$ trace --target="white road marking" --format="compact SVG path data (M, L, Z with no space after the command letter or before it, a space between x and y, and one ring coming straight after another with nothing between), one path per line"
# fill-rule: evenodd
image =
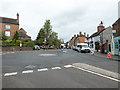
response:
M25 73L33 73L33 70L28 70L26 71L22 71L23 75Z
M68 68L72 67L72 65L66 65L63 67Z
M14 72L10 73L5 73L4 76L8 76L17 75L17 72Z
M42 68L44 69L38 69L38 72L43 71L48 71L48 69L46 68Z
M73 66L73 68L76 68L81 70L87 72L100 76L106 78L119 82L120 82L120 80L114 78L101 74L91 71L78 67Z
M65 53L68 51L63 51Z
M62 68L60 67L54 67L50 69L56 70L57 68L58 70Z
M40 54L37 56L56 56L56 54Z

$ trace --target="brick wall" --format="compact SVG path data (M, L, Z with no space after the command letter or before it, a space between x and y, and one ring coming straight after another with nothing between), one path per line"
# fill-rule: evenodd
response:
M10 47L2 47L2 51L20 51L20 47L18 46L14 46ZM22 51L30 51L34 49L31 47L22 47Z
M10 41L13 37L16 31L20 32L19 31L19 25L11 24L4 23L0 23L0 31L6 32L4 31L10 31L10 39L9 37ZM5 26L6 25L10 25L10 29L6 29Z

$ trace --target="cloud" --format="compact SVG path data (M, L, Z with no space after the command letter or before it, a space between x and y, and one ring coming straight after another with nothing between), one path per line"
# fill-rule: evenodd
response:
M40 29L43 26L46 19L50 19L53 27L53 31L55 31L58 33L59 37L59 38L63 38L66 41L68 41L73 35L79 33L81 30L84 34L84 32L91 34L97 31L97 25L100 23L101 19L104 23L104 24L106 27L112 25L112 23L114 23L118 17L118 6L117 8L118 2L120 0L28 0L0 0L0 16L10 17L12 18L16 18L16 15L14 15L18 12L20 15L20 27L24 28L32 38L34 41Z

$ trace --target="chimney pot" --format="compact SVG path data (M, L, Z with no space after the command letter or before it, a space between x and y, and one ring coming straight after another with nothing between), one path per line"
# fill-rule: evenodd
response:
M86 33L84 31L84 36L86 36Z
M82 33L83 32L79 32L80 36Z

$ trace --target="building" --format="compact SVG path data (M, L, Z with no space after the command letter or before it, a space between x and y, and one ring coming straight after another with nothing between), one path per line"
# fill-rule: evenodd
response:
M75 46L77 46L77 43L85 43L85 36L86 38L85 34L86 34L85 32L83 36L82 32L78 32L80 33L76 35L78 36L75 38Z
M74 35L69 42L69 48L73 48L75 45L75 43L76 35Z
M5 33L5 35L9 37L10 41L12 39L16 31L20 32L19 31L19 15L17 12L17 19L10 18L4 17L0 17L0 31Z
M111 46L111 53L114 55L120 55L120 18L112 25L113 27L113 34Z
M112 27L110 26L102 30L101 31L99 35L100 35L100 49L101 53L107 53L108 51L111 52L111 42L113 34L112 31Z
M97 30L97 32L93 33L88 39L89 43L88 44L91 49L91 50L96 51L94 50L100 51L100 34L105 27L103 26L103 22L101 21L102 22L98 25Z
M27 40L31 39L31 37L27 35L27 33L22 27L19 31L19 39L22 40Z

